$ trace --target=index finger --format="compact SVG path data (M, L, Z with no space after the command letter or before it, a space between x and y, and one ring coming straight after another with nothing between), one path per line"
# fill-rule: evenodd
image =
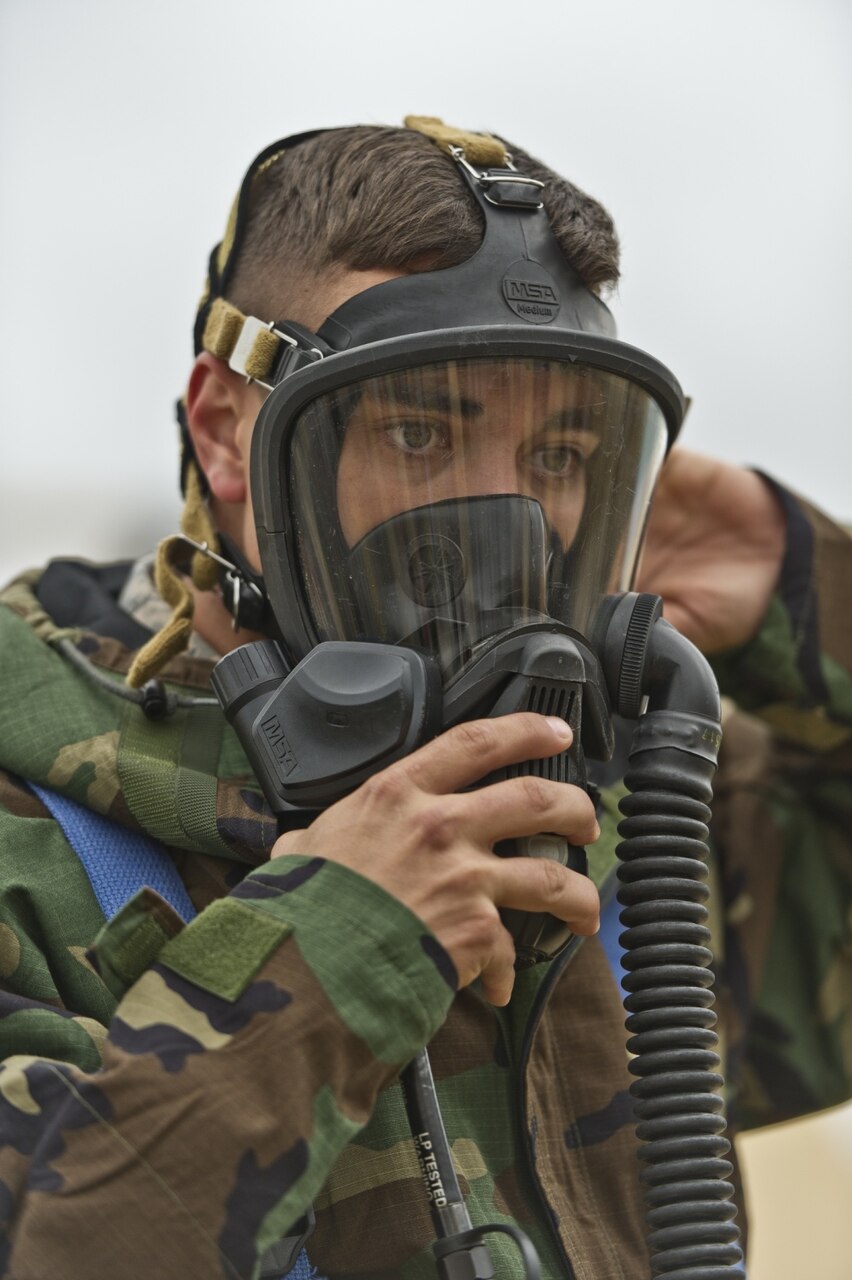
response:
M572 743L572 731L565 720L529 712L520 712L498 717L467 722L453 727L405 759L401 764L410 780L423 791L432 794L450 794L472 784L496 769L530 760L547 758L566 750Z

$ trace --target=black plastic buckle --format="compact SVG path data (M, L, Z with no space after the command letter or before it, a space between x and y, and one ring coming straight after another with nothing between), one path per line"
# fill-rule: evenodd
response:
M313 332L293 322L276 322L270 326L271 331L281 340L281 350L274 363L271 373L271 387L277 386L281 380L307 365L323 359L329 350Z

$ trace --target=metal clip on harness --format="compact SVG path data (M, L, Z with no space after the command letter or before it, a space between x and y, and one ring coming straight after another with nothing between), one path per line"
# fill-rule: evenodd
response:
M743 1273L729 1162L717 1048L706 909L709 803L721 734L718 690L710 668L698 650L661 618L659 598L631 593L615 602L600 652L617 711L635 717L645 695L649 703L634 732L625 782L630 792L621 802L619 870L624 979L631 1073L638 1078L631 1087L637 1123L653 1276L673 1280L728 1280Z

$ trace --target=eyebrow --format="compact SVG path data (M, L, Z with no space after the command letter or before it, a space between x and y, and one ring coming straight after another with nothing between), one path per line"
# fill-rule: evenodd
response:
M460 412L463 419L473 420L485 416L485 406L479 401L447 392L437 388L415 388L409 383L390 376L388 380L389 385L379 394L407 406L445 413ZM540 426L550 432L561 429L569 429L599 438L602 433L597 425L588 421L589 412L603 405L604 400L593 404L566 406L546 418Z
M463 418L473 418L480 417L485 413L484 405L480 402L472 399L451 394L435 388L429 389L416 389L405 383L392 380L384 394L397 401L410 407L430 409L445 413L460 412Z
M588 421L589 409L596 406L567 406L545 419L542 425L543 429L550 431L562 429L569 429L581 434L591 435L597 438L601 437L601 429L596 423Z

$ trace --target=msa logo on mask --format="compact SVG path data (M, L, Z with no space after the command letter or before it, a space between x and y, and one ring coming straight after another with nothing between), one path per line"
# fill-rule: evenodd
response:
M556 316L560 308L560 299L553 281L546 271L535 262L527 260L518 260L510 266L503 278L502 285L503 296L510 309L522 319L539 324L550 323Z
M289 742L284 733L277 715L272 714L261 725L273 756L279 766L282 776L289 776L297 766L298 760Z

